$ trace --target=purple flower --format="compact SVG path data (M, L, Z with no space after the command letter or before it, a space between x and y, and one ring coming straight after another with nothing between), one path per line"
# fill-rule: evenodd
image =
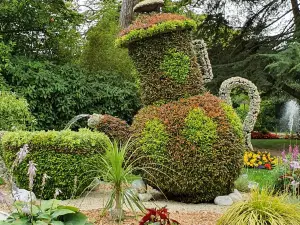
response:
M28 144L26 144L21 148L20 149L17 154L17 156L15 160L15 163L13 164L18 165L26 158L26 154L27 155L29 151L29 147Z
M293 149L291 145L289 145L289 153L292 153Z
M282 155L282 159L285 160L286 160L286 153L284 149L281 154Z
M293 169L299 169L300 167L300 166L299 162L295 161L293 161L290 163L290 167Z
M298 145L296 145L293 150L292 156L293 160L297 160L298 158L299 150Z
M291 183L292 186L299 186L300 183L295 181L294 179Z
M36 176L36 164L32 162L34 161L29 161L28 176L29 174L29 189L32 190L33 188L34 177Z

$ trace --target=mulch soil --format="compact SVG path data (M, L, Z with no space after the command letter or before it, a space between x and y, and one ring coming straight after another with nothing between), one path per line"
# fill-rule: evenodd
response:
M200 211L202 212L188 212L184 213L176 212L171 212L170 214L170 218L171 218L178 221L182 225L216 225L217 220L221 217L221 214L210 212ZM88 216L90 221L94 223L96 225L114 225L118 224L127 225L139 225L139 220L135 219L134 215L126 214L125 218L126 218L123 222L119 223L112 220L108 215L104 216L101 216L100 210L90 210L86 211L82 211L84 214ZM140 219L142 216L137 217Z

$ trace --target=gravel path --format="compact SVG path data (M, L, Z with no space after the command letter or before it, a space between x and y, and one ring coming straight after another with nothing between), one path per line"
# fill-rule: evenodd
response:
M158 208L166 206L170 212L191 212L208 211L218 213L224 213L228 207L220 206L213 204L189 204L167 200L158 200L156 201L143 202L146 208ZM102 189L92 192L86 196L78 199L71 200L67 200L63 201L63 204L76 206L83 210L90 210L103 208L108 199L109 194L109 190L100 190Z
M144 202L145 208L154 208L167 207L170 214L170 218L177 220L183 225L215 225L217 220L228 207L223 207L212 204L187 204L173 201L163 200L158 200L156 201ZM100 209L104 208L104 206L108 198L110 192L109 188L104 188L102 187L97 190L92 192L87 195L77 199L67 200L61 202L66 205L71 205L79 208L89 217L90 221L97 225L108 225L117 224L110 219L108 215L104 216L105 217L100 216ZM132 214L126 214L129 215L129 219L127 219L121 224L126 225L138 225L138 220L134 218ZM6 195L6 199L8 202L12 202L11 196L7 186L0 186L0 191ZM0 203L0 211L9 212L7 205L3 203ZM138 217L141 218L142 214Z

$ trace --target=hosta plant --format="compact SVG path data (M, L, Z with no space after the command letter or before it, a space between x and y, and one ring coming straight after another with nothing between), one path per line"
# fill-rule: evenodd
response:
M66 206L60 205L60 201L55 199L43 201L41 203L28 205L28 203L18 201L13 204L16 209L8 218L6 221L1 222L2 225L16 225L14 224L23 225L32 225L30 224L39 225L49 225L47 224L56 225L92 225L92 223L89 223L86 216L80 212L78 208L70 206Z
M164 207L160 209L147 209L148 211L142 219L140 220L139 225L180 225L180 223L175 220L169 218L169 214L167 208Z

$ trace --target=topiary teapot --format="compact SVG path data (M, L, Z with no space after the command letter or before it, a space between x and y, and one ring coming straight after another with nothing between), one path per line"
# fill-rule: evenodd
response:
M131 126L114 116L93 114L88 121L89 126L107 134L112 138L117 139L121 141L133 137L137 146L140 150L137 157L156 156L147 159L147 165L151 164L151 174L144 173L143 178L149 181L152 186L159 187L168 198L186 202L211 202L217 196L230 193L243 165L243 151L246 146L251 149L251 132L254 126L259 110L260 98L256 86L251 82L243 78L235 77L223 82L220 89L220 97L213 96L205 90L204 84L211 81L213 76L204 40L192 40L191 31L196 28L196 23L185 16L167 13L159 13L157 9L163 4L160 0L150 1L146 0L138 4L133 10L142 13L132 24L121 32L116 44L120 47L127 47L139 73L142 102L144 106L136 115ZM248 91L250 99L250 110L243 125L231 105L230 92L234 87L242 87ZM155 12L149 13L152 8Z

